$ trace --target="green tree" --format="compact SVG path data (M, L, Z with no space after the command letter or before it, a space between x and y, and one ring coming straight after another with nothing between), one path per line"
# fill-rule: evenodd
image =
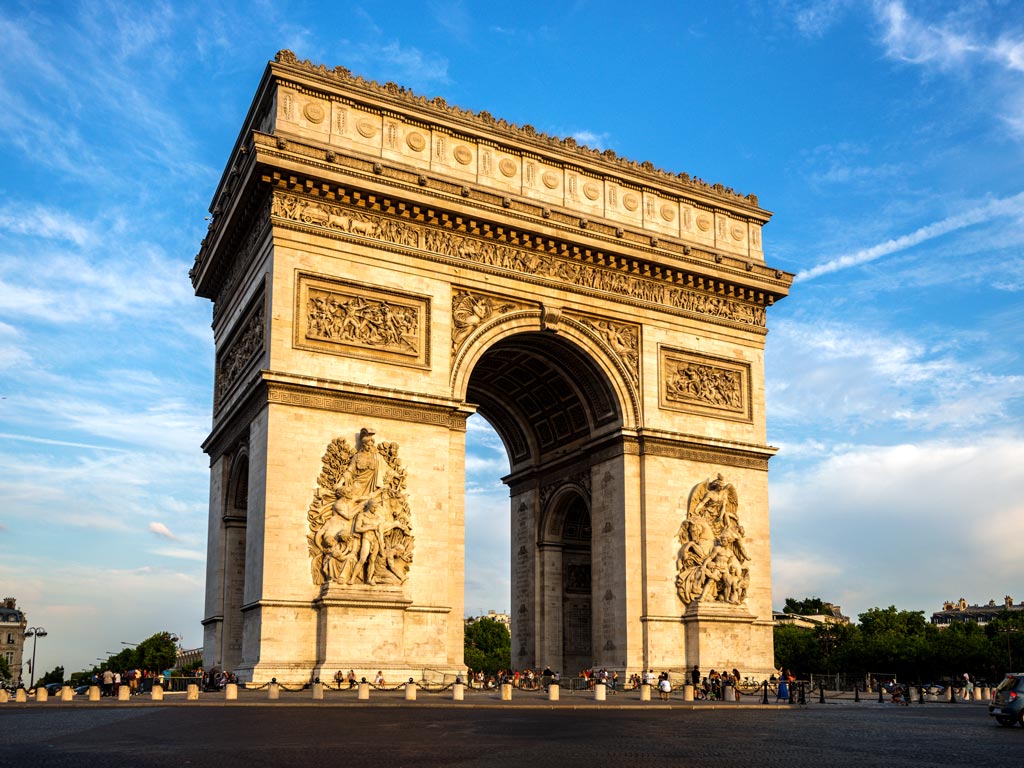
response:
M796 615L819 615L831 612L832 604L824 602L819 597L811 597L800 600L791 597L787 597L784 605L783 612Z
M44 675L36 681L36 686L44 686L53 683L63 683L65 679L63 666L58 666Z
M136 649L137 655L137 666L145 670L156 672L175 667L177 657L177 648L175 640L171 633L165 631L157 633L139 643Z
M486 674L494 674L503 669L507 670L511 665L511 639L509 631L503 624L488 618L482 618L464 627L464 663L473 670L481 670Z
M777 668L791 670L799 676L823 671L821 647L812 629L793 625L781 625L774 628L775 663Z

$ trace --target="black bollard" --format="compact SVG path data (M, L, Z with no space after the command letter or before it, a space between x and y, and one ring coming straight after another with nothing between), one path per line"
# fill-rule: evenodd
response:
M883 687L879 682L878 689L878 703L884 703L883 694Z
M823 681L818 684L820 685L819 692L820 690L819 699L819 703L824 705L825 701L825 693Z
M923 687L918 686L917 691L918 689L918 698L919 704L924 704L925 702Z
M805 689L803 680L799 684L799 705L806 705Z
M859 686L859 682L855 680L854 695L854 702L860 702Z
M763 697L762 704L766 705L769 703L768 696L768 682L766 679L763 683Z

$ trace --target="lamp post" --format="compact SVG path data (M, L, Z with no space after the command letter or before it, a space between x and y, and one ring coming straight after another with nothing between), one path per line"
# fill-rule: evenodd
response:
M39 637L45 637L48 633L43 627L28 627L25 632L25 638L29 637L33 638L33 647L32 658L30 666L30 689L34 687L34 676L36 669L35 658L36 660L36 642Z

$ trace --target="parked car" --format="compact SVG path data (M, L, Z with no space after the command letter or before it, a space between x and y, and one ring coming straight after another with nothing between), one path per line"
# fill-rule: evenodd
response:
M1024 728L1024 672L1020 673L1008 673L996 689L995 693L989 706L989 714L995 718L997 723L1002 726L1011 726L1015 723L1020 723Z

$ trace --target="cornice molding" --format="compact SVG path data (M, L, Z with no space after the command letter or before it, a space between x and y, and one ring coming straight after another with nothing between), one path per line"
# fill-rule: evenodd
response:
M560 138L548 135L527 124L520 126L495 117L486 111L476 112L451 105L441 96L429 99L393 82L381 84L353 74L347 68L339 66L330 69L325 65L299 59L292 51L285 49L278 52L270 66L276 74L291 73L298 77L313 78L335 87L342 86L380 102L392 105L403 117L411 109L427 114L420 118L428 123L440 119L474 130L497 134L534 148L541 155L556 152L578 163L593 163L606 168L614 174L628 173L636 178L636 183L647 183L673 188L685 195L698 195L727 202L731 206L741 205L765 221L771 213L760 207L757 195L745 195L721 184L713 184L685 173L673 173L657 168L649 161L638 162L619 156L612 150L596 150L580 144L572 137Z

